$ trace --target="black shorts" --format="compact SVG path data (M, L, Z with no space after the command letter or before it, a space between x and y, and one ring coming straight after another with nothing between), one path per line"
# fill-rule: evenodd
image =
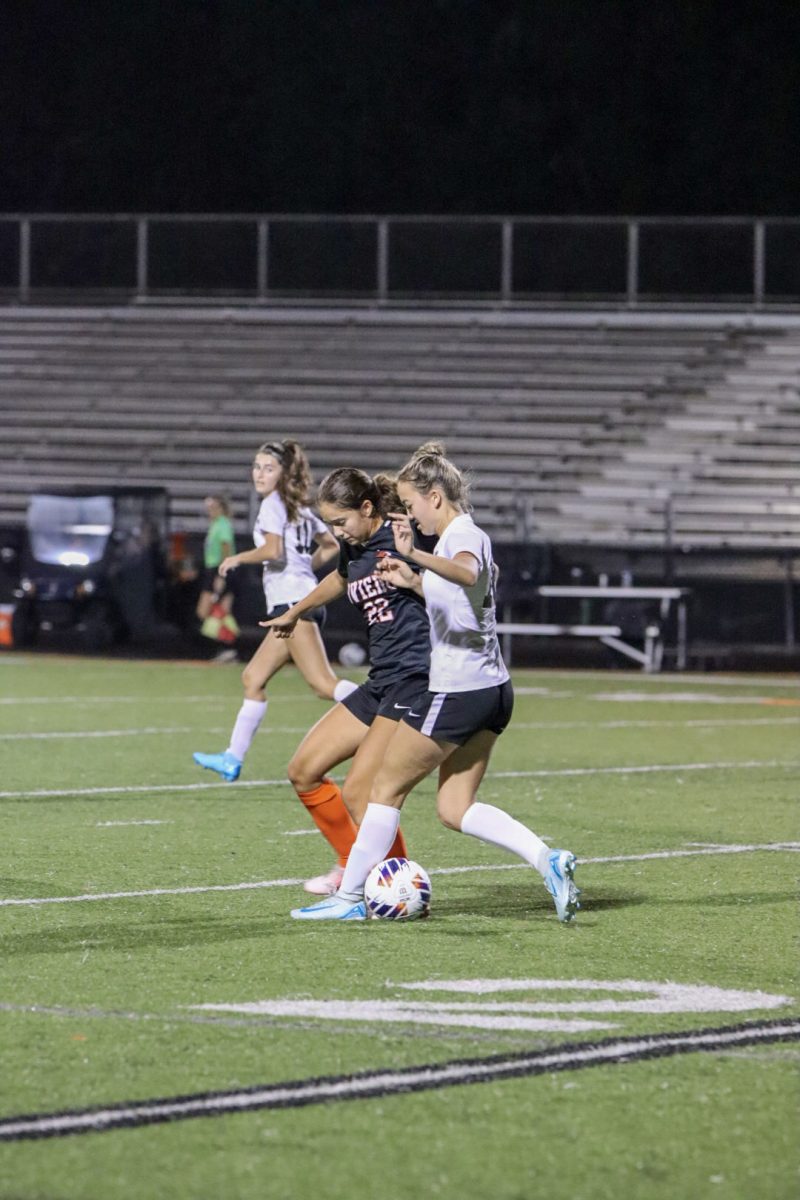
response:
M384 685L377 684L369 680L360 686L341 702L358 720L369 727L378 715L397 722L408 712L413 700L423 692L427 684L427 675L412 675L400 680Z
M229 590L228 582L225 577L218 578L218 568L214 567L204 567L200 576L201 584L201 591L219 593L220 596Z
M462 692L436 693L427 690L414 697L410 708L401 718L413 728L436 741L462 745L477 732L487 730L500 735L509 724L513 710L514 696L511 680L502 684L482 689Z
M326 608L323 606L301 615L300 620L315 622L322 630L326 621ZM291 604L282 604L276 605L267 611L266 619L269 620L279 617L288 611L296 601Z

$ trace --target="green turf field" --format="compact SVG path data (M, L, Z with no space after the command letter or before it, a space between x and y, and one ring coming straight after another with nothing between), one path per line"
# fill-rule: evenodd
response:
M324 708L289 671L274 681L270 711L238 783L228 786L193 765L191 752L223 749L241 697L238 667L5 654L0 660L1 949L0 1196L4 1200L258 1200L275 1197L364 1198L377 1194L520 1200L546 1195L582 1200L788 1200L798 1195L796 1117L800 987L795 966L800 738L800 685L789 677L644 676L637 673L516 672L515 723L500 740L482 794L579 856L584 906L574 926L560 926L539 877L501 853L436 825L430 783L409 798L402 821L412 853L431 873L435 898L430 921L310 926L289 920L304 878L328 868L331 856L283 777L290 752Z

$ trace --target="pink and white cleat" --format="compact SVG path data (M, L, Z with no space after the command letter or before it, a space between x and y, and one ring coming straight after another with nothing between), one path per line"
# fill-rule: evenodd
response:
M311 878L304 883L304 890L312 894L326 896L334 894L339 889L345 868L335 864L328 873Z

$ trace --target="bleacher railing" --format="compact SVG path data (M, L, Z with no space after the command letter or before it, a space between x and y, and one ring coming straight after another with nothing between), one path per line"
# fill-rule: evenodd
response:
M386 304L411 300L452 303L617 305L632 309L666 305L729 306L738 309L791 308L800 306L800 217L653 217L351 216L263 214L6 214L0 214L0 297L8 302L81 301L91 295L128 302L181 298L238 299L251 302L318 299Z

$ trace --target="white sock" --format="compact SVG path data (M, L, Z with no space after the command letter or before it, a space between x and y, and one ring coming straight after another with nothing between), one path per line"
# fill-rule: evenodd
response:
M371 869L385 859L395 839L400 821L400 810L386 805L369 803L355 842L350 851L338 894L347 899L357 901L362 898L364 883Z
M234 725L228 751L241 761L243 761L257 730L267 711L268 702L244 699Z
M333 693L333 699L339 702L344 700L357 689L359 685L348 680L344 679L338 682L335 687Z
M550 848L534 833L521 823L499 808L480 802L474 802L467 811L461 823L461 832L515 853L529 863L544 877L547 871L547 856Z

